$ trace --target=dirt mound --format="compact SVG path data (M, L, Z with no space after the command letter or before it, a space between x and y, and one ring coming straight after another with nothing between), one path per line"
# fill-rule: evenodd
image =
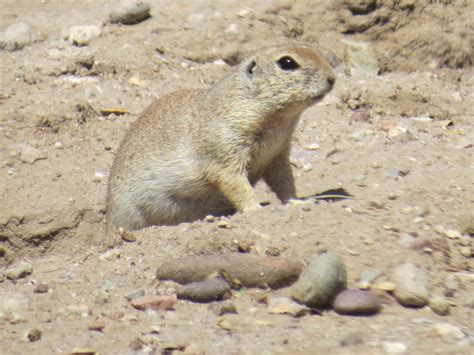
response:
M377 50L382 71L407 70L416 70L422 68L439 68L443 67L456 68L471 67L474 62L474 42L472 18L474 17L474 7L470 1L440 1L408 0L395 1L357 0L343 0L337 2L333 8L339 14L337 29L344 34L350 34L362 39L374 42Z

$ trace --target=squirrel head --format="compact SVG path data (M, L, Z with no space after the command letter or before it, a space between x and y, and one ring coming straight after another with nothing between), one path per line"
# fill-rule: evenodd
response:
M243 80L246 95L262 104L271 106L276 111L288 109L302 111L320 100L333 88L335 81L335 76L330 65L318 51L308 46L292 45L265 48L259 51L242 62L239 67L240 76Z

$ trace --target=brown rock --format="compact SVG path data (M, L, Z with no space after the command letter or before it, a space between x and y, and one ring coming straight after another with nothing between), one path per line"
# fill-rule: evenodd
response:
M152 295L148 295L131 300L131 305L135 308L139 310L145 310L150 308L156 311L159 311L172 309L177 300L175 295L164 296Z
M345 290L338 295L333 303L333 307L336 312L340 314L353 315L369 315L374 314L378 312L380 308L380 302L375 294L369 291L357 290Z
M105 327L105 323L101 320L98 319L93 321L88 324L88 329L92 331L97 331L102 332Z
M370 121L371 116L369 110L362 108L361 108L354 110L350 115L350 121L353 122L366 122Z
M166 262L159 266L157 273L157 278L161 280L172 280L181 284L205 280L211 274L217 272L223 272L232 279L238 280L243 287L270 287L274 289L284 287L293 283L298 277L301 272L302 267L300 263L296 261L278 257L258 256L246 254L228 254L226 255L207 255L187 257Z
M188 300L193 302L204 303L209 302L216 301L228 298L231 296L231 288L228 282L220 278L216 278L203 281L190 283L184 286L177 294L178 299Z
M49 289L49 286L46 284L40 284L34 289L34 293L47 293Z
M29 341L33 342L37 341L41 339L42 332L39 329L35 328L29 331L27 336Z

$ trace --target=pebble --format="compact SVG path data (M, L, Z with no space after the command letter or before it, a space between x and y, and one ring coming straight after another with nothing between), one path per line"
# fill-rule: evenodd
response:
M422 307L428 303L428 291L426 287L426 283L427 281L425 273L414 265L410 263L404 263L394 269L391 275L391 280L395 283L396 287L394 291L394 295L398 302L404 306L411 307Z
M94 25L82 25L80 26L73 26L65 30L62 35L63 39L69 41L72 45L79 46L85 46L89 45L90 41L95 38L99 37L101 35L102 31L101 27Z
M137 238L135 234L120 227L118 233L118 234L123 241L131 243L137 241Z
M403 343L399 342L389 341L383 341L382 344L383 351L387 353L388 354L401 354L405 353L407 349L407 345Z
M300 317L305 315L309 313L310 309L291 300L291 299L284 297L272 297L268 299L268 312L271 314L286 314L290 315L294 317Z
M54 143L54 147L58 149L63 149L64 147L64 143L61 141L57 141Z
M173 308L177 300L175 295L158 296L160 295L148 295L150 296L145 296L134 299L131 302L132 307L137 308L135 309L142 310L151 309L157 311L168 310Z
M140 289L133 291L125 296L125 297L128 301L132 301L134 299L139 298L145 296L145 291L143 289Z
M225 316L221 316L223 317L219 317L218 322L217 321L218 326L224 330L231 331L235 328L235 324L230 319Z
M231 295L231 288L228 282L221 278L215 278L207 280L198 282L193 282L186 285L180 290L178 291L177 295L178 299L186 300L194 302L203 303L211 302L229 298Z
M386 176L390 178L399 179L400 177L404 177L409 174L409 169L399 169L391 168L393 169L389 169L386 175Z
M119 248L116 248L108 250L100 255L99 256L99 260L104 261L106 261L110 260L115 257L118 258L120 257L122 252L121 251Z
M442 316L446 315L450 313L450 306L448 301L444 297L440 296L432 296L429 300L428 305L429 303L429 306L432 310L435 313Z
M213 313L218 316L221 316L225 314L236 314L238 313L235 304L234 304L230 302L214 302L209 305L208 309Z
M93 331L97 331L102 332L105 327L105 323L101 320L98 319L91 322L89 322L87 326L89 330Z
M350 315L371 315L376 313L380 310L381 306L380 302L376 295L369 291L366 291L354 289L352 290L345 290L340 293L335 299L333 305L334 310L339 314Z
M151 8L149 4L144 2L133 0L121 0L118 4L117 8L109 14L109 18L111 23L119 23L131 25L142 21L150 17L150 10Z
M210 223L214 222L216 218L215 216L211 215L207 215L205 218L206 221Z
M450 343L454 343L454 342L465 338L466 334L462 330L462 329L456 326L450 324L444 323L435 323L432 327L428 333L428 336L437 336L443 339L444 342Z
M392 292L396 289L396 285L394 283L390 282L380 282L373 285L374 290L375 289L387 292Z
M37 341L41 339L42 332L38 329L37 328L33 328L28 332L27 337L29 341L33 342Z
M22 260L17 263L11 264L3 273L7 278L11 280L15 280L23 278L31 274L33 270L33 268L32 263L26 260Z
M302 267L300 263L295 260L278 257L260 256L239 253L237 254L192 256L165 262L159 266L156 276L160 280L172 280L181 284L205 280L210 274L223 271L231 281L238 280L243 287L259 287L263 288L268 287L275 289L287 286L293 283L298 277L301 272Z
M406 126L402 125L397 125L399 126L390 127L386 133L389 140L393 141L394 140L404 143L411 141L415 139L413 135L408 129Z
M47 284L41 283L35 288L33 292L36 293L47 293L49 289L49 286Z
M355 122L368 122L370 119L371 118L370 111L364 108L358 108L351 112L350 117L350 121Z
M358 332L351 332L347 334L340 340L340 344L342 347L346 347L363 344L364 340L362 334Z
M83 318L87 318L91 313L91 311L88 305L84 303L80 303L78 304L72 304L66 307L66 313L68 314L69 318L74 318L75 316L79 316Z
M472 252L471 247L467 246L462 246L459 248L460 254L467 258L471 258L473 256Z
M23 22L19 22L13 24L6 28L4 32L0 34L0 49L4 49L10 51L20 50L33 41L33 32L32 27L27 23Z
M347 283L347 274L342 260L336 255L329 253L324 253L314 257L290 291L293 299L310 307L325 307L331 304L337 294L345 288Z
M461 233L459 231L451 229L447 229L449 230L444 231L444 234L447 238L452 239L460 239L461 237Z

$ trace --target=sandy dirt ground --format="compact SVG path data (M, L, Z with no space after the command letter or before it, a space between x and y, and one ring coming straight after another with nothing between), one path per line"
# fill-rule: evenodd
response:
M213 354L233 353L370 354L388 353L429 354L472 354L474 329L473 239L474 225L473 144L474 64L474 4L470 0L436 1L409 0L391 1L151 1L151 18L133 25L103 24L116 5L115 1L0 1L0 31L19 20L33 27L34 41L19 51L0 50L0 270L26 260L32 264L32 274L16 280L0 277L0 354L38 354L71 353L76 348L106 354L187 352ZM322 102L304 112L294 139L292 162L299 196L308 196L343 187L353 198L300 205L282 206L263 183L256 187L260 201L271 202L258 212L238 214L218 220L149 228L135 232L136 242L112 242L105 238L105 202L108 174L116 150L128 127L151 101L178 88L207 88L231 70L249 51L270 45L300 42L312 44L327 55L337 76L335 89ZM262 298L286 294L284 290L246 289L234 291L231 300L238 313L218 316L207 305L178 300L173 310L160 312L135 310L124 296L142 288L148 295L173 293L177 284L155 280L158 265L179 257L244 251L256 255L277 254L307 263L312 256L327 250L341 257L348 271L348 287L355 288L363 271L380 270L378 281L387 281L393 268L408 261L425 271L430 294L443 296L450 305L450 314L441 317L429 308L403 308L389 292L379 294L384 308L376 315L368 317L341 316L331 310L301 317L269 313ZM62 31L74 25L102 25L102 33L87 45L78 47L62 39ZM442 335L432 329L438 324L450 324L457 332ZM359 345L341 346L341 341L354 332L360 340ZM88 330L94 320L103 323L102 331ZM41 283L49 286L45 294L34 291ZM124 110L126 114L105 114L104 109Z

